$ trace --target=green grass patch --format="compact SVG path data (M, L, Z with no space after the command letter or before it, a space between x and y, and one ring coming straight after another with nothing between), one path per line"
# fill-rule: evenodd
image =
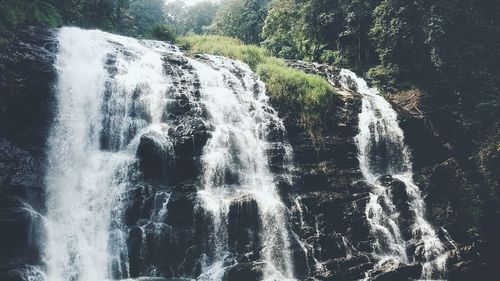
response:
M178 38L177 43L188 50L192 53L203 53L224 56L233 59L242 61L248 64L257 74L266 85L267 90L272 100L278 103L283 109L299 118L301 124L314 139L320 140L321 138L323 129L326 125L322 123L322 120L326 120L334 100L334 88L323 78L317 75L307 74L289 67L280 59L268 55L264 49L257 46L243 44L243 42L237 39L220 36L209 36L193 35L190 36Z
M249 45L245 45L241 40L233 38L221 36L213 36L191 35L193 36L182 37L177 40L178 44L194 53L203 53L222 56L242 61L249 65L251 69L255 71L258 65L265 62L268 58L265 50L257 46Z
M321 139L322 134L322 130L325 125L322 121L327 120L326 116L331 108L334 100L334 89L329 83L320 76L307 74L283 65L272 63L260 64L257 68L257 74L266 84L267 89L273 99L277 100L289 112L298 113L302 125L314 139Z

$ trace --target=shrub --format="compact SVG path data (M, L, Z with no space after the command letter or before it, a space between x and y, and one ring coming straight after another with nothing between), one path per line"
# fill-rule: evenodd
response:
M52 27L61 25L62 21L60 14L55 7L48 3L43 1L20 0L14 1L4 0L0 0L0 48L1 48L8 44L14 37L15 31L26 25L35 24L40 24Z
M0 6L2 7L0 10L0 31L12 31L21 26L27 24L43 24L49 26L56 26L62 23L61 17L56 8L47 2L39 1L30 1L22 0L17 2L13 1L0 0Z
M349 60L345 57L344 57L340 51L324 50L321 55L320 58L321 62L334 65L338 67L347 67L349 64Z
M374 80L374 85L378 88L388 92L397 91L395 90L399 88L396 82L396 78L400 70L395 66L386 66L379 65L369 69L368 74L369 77Z
M334 95L334 91L332 86L320 76L308 74L304 73L283 65L270 62L261 64L257 67L257 73L261 79L265 82L267 89L270 94L272 99L276 101L286 108L290 112L297 114L300 119L301 124L314 139L321 139L323 124L322 120L328 120L324 118L327 114L332 104Z
M146 37L153 39L164 41L174 42L176 40L176 36L175 29L171 26L167 24L155 24L151 29L151 30L147 35L146 33Z

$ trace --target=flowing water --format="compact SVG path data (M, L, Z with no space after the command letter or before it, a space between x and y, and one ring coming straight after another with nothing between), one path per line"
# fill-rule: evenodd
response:
M377 89L369 87L365 80L356 76L352 71L344 69L340 72L342 88L355 90L362 95L362 110L359 116L359 132L355 139L359 152L358 158L360 163L360 168L366 181L374 186L366 210L366 215L373 234L376 240L374 246L374 255L380 266L389 261L408 264L414 261L416 255L423 260L423 267L422 278L440 277L445 270L447 256L443 245L433 228L425 218L425 205L419 188L413 181L412 164L409 150L404 142L404 134L398 123L397 114L390 105L379 93ZM413 215L413 224L411 228L412 239L418 240L414 253L408 253L408 241L404 239L399 222L402 211L397 208L390 190L379 183L376 179L385 175L391 175L405 184L409 207Z
M269 107L264 85L256 77L246 64L219 57L210 56L206 63L192 62L199 75L202 89L202 103L206 105L211 121L216 128L204 149L203 160L204 173L203 177L204 188L199 194L203 208L208 211L213 219L213 231L211 235L212 244L215 254L212 261L208 263L205 275L209 280L220 280L224 275L225 258L229 256L228 233L227 229L230 206L248 200L253 200L257 203L262 240L262 258L266 266L264 273L264 280L284 280L293 278L293 267L289 249L290 245L287 226L287 209L280 200L274 178L268 165L267 151L272 144L267 141L272 125L284 130L283 124L273 109Z
M139 41L98 31L88 31L75 28L62 28L58 34L59 48L56 67L59 76L56 89L57 114L49 142L49 162L47 180L48 202L46 259L48 280L86 280L90 281L103 280L114 275L119 278L128 276L127 253L125 243L126 234L121 224L122 199L129 177L129 165L134 161L137 142L133 140L145 130L155 130L168 125L160 123L167 98L164 93L171 85L168 78L164 75L160 49L168 49L166 45L156 42ZM109 69L109 62L113 62L113 69Z
M62 28L58 33L59 51L56 62L58 77L56 88L57 114L48 142L47 201L45 260L46 268L44 275L48 281L94 281L131 278L132 266L129 246L131 229L127 227L124 218L127 208L127 193L139 175L136 162L142 136L148 135L166 158L175 156L171 134L174 125L169 120L169 105L175 95L189 87L200 87L199 101L206 110L212 131L202 155L202 184L198 193L199 205L209 218L208 249L203 254L200 280L222 280L231 266L237 263L231 256L234 252L229 242L230 231L228 226L231 205L252 201L257 205L258 224L253 231L258 234L256 249L259 254L265 280L288 280L294 277L288 226L288 210L280 200L275 177L269 166L269 151L279 145L284 151L284 166L290 161L290 148L283 139L273 139L270 133L284 132L283 124L269 104L264 85L245 64L224 58L207 56L203 61L186 58L174 47L166 43L128 38L99 31L92 31L75 28ZM143 248L152 241L146 232L152 224L158 238L171 227L166 224L172 194L170 190L145 186L141 191L142 196L153 199L153 211L138 222L141 255L152 249ZM190 63L189 71L177 68L188 80L165 70L165 54L175 54ZM153 266L148 270L148 276L156 276L157 268ZM140 204L140 209L147 205L145 201ZM148 257L140 257L141 263ZM159 182L162 187L168 182Z

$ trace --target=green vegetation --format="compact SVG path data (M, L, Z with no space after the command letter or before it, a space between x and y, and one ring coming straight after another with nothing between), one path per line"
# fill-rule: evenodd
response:
M325 117L331 108L334 100L334 92L332 86L321 77L304 73L278 63L273 61L257 65L257 73L261 79L265 82L267 90L273 99L279 102L284 108L286 112L298 113L302 124L312 137L317 140L321 140L324 126L326 126L325 121L330 119Z
M153 39L164 41L174 42L176 39L176 33L174 29L171 25L165 24L157 24L152 27L150 31L146 33L146 36Z
M205 1L199 2L193 5L187 6L183 0L177 0L172 2L168 2L165 9L168 23L175 27L177 34L181 34L184 35L189 33L200 34L205 33L209 28L219 8L219 4L216 4L209 1Z
M378 1L326 0L275 0L271 2L271 7L265 21L262 35L263 39L262 43L274 55L291 58L334 63L340 66L349 66L358 70L373 63L376 58L368 37L372 10Z
M265 49L250 45L245 45L241 40L237 39L219 36L206 36L194 35L185 37L178 38L178 43L189 50L193 53L206 53L215 55L219 55L242 61L248 64L259 76L264 83L272 99L276 101L288 111L297 115L301 121L302 126L307 129L312 138L321 139L321 136L325 118L323 118L330 108L334 98L334 90L332 86L320 76L308 74L293 69L289 67L281 60L267 55Z
M49 3L42 1L24 1L0 0L0 37L0 46L7 44L9 36L11 37L10 31L15 30L20 27L27 24L43 24L49 26L56 26L62 24L61 16L55 7Z
M234 0L225 2L218 11L209 30L210 34L222 35L241 39L244 42L248 44L254 44L259 43L261 38L260 34L267 14L268 6L270 0Z
M178 42L180 45L194 53L204 53L223 56L242 61L246 63L255 71L257 66L269 59L264 49L253 45L245 45L241 40L222 36L210 36L193 35L185 37L179 38Z
M0 45L5 45L13 38L16 31L27 25L43 25L51 27L66 25L73 25L88 28L97 28L126 35L141 37L146 36L150 37L156 34L164 38L172 38L169 36L165 37L166 28L159 34L159 26L166 24L164 0L102 0L98 1L78 0L0 0Z

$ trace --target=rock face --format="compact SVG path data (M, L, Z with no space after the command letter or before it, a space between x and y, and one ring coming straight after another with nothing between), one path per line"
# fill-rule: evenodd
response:
M361 99L359 95L338 89L335 106L331 108L329 124L321 140L311 138L294 115L280 109L280 104L272 103L284 122L287 132L273 130L269 137L278 142L286 138L293 149L293 184L289 184L282 171L284 148L277 146L269 148L270 168L278 178L280 195L290 211L289 227L293 234L290 242L295 274L299 280L361 280L376 262L371 255L373 240L365 213L371 186L362 180L354 138L357 133ZM201 185L202 151L213 130L204 107L200 103L200 84L189 63L184 57L169 54L164 56L164 71L172 77L175 88L166 116L161 117L173 125L165 129L169 142L159 142L155 132L144 133L139 141L135 162L130 169L139 173L131 173L125 201L124 223L128 229L126 242L130 276L195 277L200 276L203 266L201 257L209 251L210 245L202 243L210 231L210 215L199 207L197 193ZM53 67L58 46L52 30L31 28L20 34L17 41L0 52L0 183L0 280L24 280L26 275L39 276L37 266L41 265L41 240L44 236L43 223L45 188L45 142L52 123L54 103L53 87L57 72ZM430 204L430 217L436 225L444 225L453 237L461 234L459 210L447 208L447 198L451 196L445 188L451 185L464 185L465 180L453 159L449 159L446 149L419 118L404 116L403 124L410 147L416 147L416 167L421 175L420 184L428 189ZM227 280L260 280L265 268L257 255L262 237L257 234L259 227L257 202L250 197L230 205L228 213L228 240L234 252L224 263L228 270L225 276ZM410 280L420 277L421 264L401 265L388 264L371 273L372 280ZM411 220L403 183L385 175L378 182L389 189L401 213L403 233L411 231L407 222ZM450 280L463 280L478 268L476 245L468 248L459 244L464 255L451 267ZM321 75L333 81L338 70L327 66L288 61L291 66L304 71ZM432 148L433 154L422 153L422 138ZM111 143L104 135L101 141L101 147L113 150ZM108 62L108 71L112 72L115 68L111 57Z
M57 73L53 67L57 45L51 29L30 28L18 34L18 40L0 51L0 202L0 270L0 280L22 280L26 275L37 276L37 269L31 266L41 263L41 242L43 238L43 221L41 216L44 212L44 170L45 160L44 149L53 114L53 98L52 87Z

